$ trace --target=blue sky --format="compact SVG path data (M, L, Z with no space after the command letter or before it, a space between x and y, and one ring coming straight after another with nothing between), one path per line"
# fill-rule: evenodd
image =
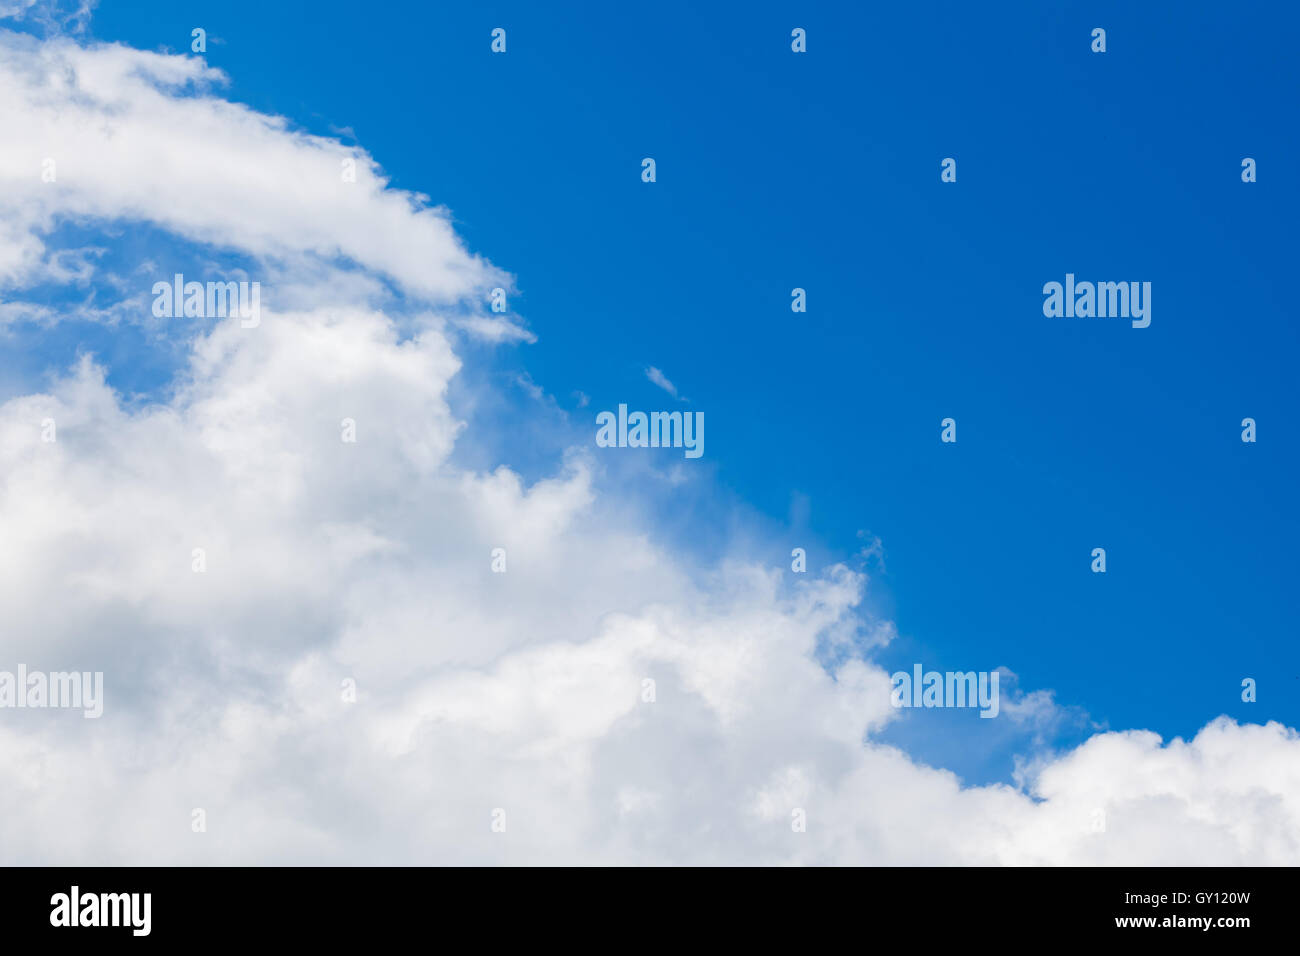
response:
M809 551L811 569L856 558L867 533L882 539L883 559L867 559L872 607L896 621L900 637L880 655L890 668L1014 669L1024 690L1047 688L1098 725L1188 736L1217 715L1300 724L1296 573L1294 244L1294 12L1278 4L1177 4L1159 12L1117 3L909 4L656 4L650 7L404 4L376 17L357 5L138 2L97 9L93 37L182 53L194 25L209 31L208 62L233 78L226 95L315 133L353 140L377 158L394 183L449 207L468 246L518 277L512 304L539 341L483 356L511 407L530 404L514 377L525 373L569 411L575 441L591 440L598 409L680 407L644 375L657 366L707 418L708 489L662 500L665 534L703 553L734 532L736 509ZM1008 778L1017 741L963 712L950 735L905 718L885 736L975 782ZM6 344L8 372L66 366L76 348L118 349L112 380L130 392L166 383L169 357L87 327ZM1043 317L1041 286L1070 272L1082 279L1151 281L1153 323ZM561 449L533 443L509 431L496 452L527 476L552 471ZM489 54L489 31L508 30L508 55ZM958 443L939 443L940 420L957 419ZM958 182L940 183L941 158L957 158ZM1258 703L1239 701L1243 677L1259 681ZM807 289L808 313L790 312L791 288ZM1242 417L1257 419L1259 442L1240 442ZM1107 29L1107 53L1089 51L1091 28ZM1107 574L1090 573L1092 548L1107 549ZM809 53L792 54L789 33L806 28ZM1245 156L1258 160L1259 182L1240 182ZM641 183L640 161L656 158L658 182Z

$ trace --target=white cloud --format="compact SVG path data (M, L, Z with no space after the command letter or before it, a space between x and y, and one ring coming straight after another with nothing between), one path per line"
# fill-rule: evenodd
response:
M677 388L658 368L651 366L646 369L645 372L648 379L657 386L667 392L675 398L679 397Z
M98 0L73 0L69 2L62 0L0 0L0 20L11 19L20 23L28 20L38 25L48 34L63 32L78 34L84 32Z
M30 9L36 4L36 0L0 0L0 19L12 19L21 20Z
M176 387L150 405L123 401L88 358L44 390L0 404L0 600L6 664L105 671L105 716L94 722L56 711L0 711L0 760L12 775L0 794L0 840L9 863L288 862L1068 863L1295 863L1300 857L1300 739L1287 728L1213 722L1187 743L1139 731L1097 735L1070 753L1040 762L1026 792L1007 786L963 788L955 777L871 740L893 712L887 673L851 650L891 635L889 622L862 620L863 577L840 567L798 585L742 554L709 569L656 543L634 505L604 485L594 458L575 449L552 477L529 484L508 467L469 472L451 463L465 430L447 396L462 363L447 332L458 302L502 281L498 269L465 251L443 214L386 187L364 153L286 130L284 123L184 88L218 79L194 59L0 36L0 105L22 128L0 148L1 270L17 286L51 274L45 230L62 217L149 221L179 236L243 252L275 276L258 329L225 320L194 340ZM370 305L377 282L390 281L433 311L408 328ZM1056 713L1051 699L1027 694L1018 713L1032 724ZM57 189L39 183L40 156L62 156ZM354 188L337 183L340 157L362 156ZM827 643L844 654L832 673L817 662ZM208 833L189 831L193 807L207 810ZM489 830L495 807L507 811L507 833ZM791 832L793 808L807 811L807 833ZM191 571L192 548L206 549L207 572ZM492 572L492 549L506 549L507 573ZM356 679L358 702L341 701L343 679ZM342 419L356 421L356 443L340 441ZM43 419L56 420L58 441L41 441ZM1090 832L1095 810L1105 813L1106 833Z
M456 320L455 324L474 337L493 344L515 342L524 342L531 343L536 341L535 335L515 322L502 316L470 315Z
M377 164L361 150L289 129L285 121L215 97L211 91L226 78L196 57L156 54L111 44L85 48L63 39L44 41L0 31L0 113L6 117L6 147L0 154L0 208L5 226L0 232L0 280L17 285L38 277L46 261L42 232L64 218L145 220L188 239L290 265L348 260L386 276L410 295L441 304L481 295L491 286L510 287L509 278L463 248L444 211L428 205L426 197L390 189ZM56 181L42 182L43 160L55 160ZM354 163L356 182L343 181L344 162Z

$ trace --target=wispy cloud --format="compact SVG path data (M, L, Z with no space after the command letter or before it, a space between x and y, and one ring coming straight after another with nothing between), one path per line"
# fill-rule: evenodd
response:
M661 370L653 366L649 366L645 371L646 377L654 384L668 393L675 398L680 398L677 387L669 380Z
M80 34L85 32L98 0L12 0L0 0L0 19L27 20L36 24L49 35L56 35L60 33Z

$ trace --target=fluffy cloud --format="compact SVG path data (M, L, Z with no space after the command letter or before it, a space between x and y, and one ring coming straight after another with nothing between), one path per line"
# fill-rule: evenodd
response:
M66 39L45 41L6 32L0 35L0 110L6 118L6 147L0 154L0 178L6 185L0 204L0 277L13 284L32 279L49 266L40 233L61 219L142 220L182 237L301 268L320 263L350 262L381 273L412 294L436 302L449 303L506 282L508 278L462 248L443 210L428 207L424 197L391 189L369 155L334 141L291 131L285 122L212 95L226 78L197 57L162 55L115 45L81 47ZM55 181L45 181L41 174L47 160L54 161ZM355 174L355 182L345 181L345 166Z
M0 406L0 613L7 624L1 666L105 671L107 700L101 720L55 711L0 711L0 758L13 776L0 795L0 842L10 863L282 862L383 863L1293 863L1300 859L1300 740L1288 728L1213 722L1188 743L1137 731L1097 735L1069 754L1040 762L1026 788L969 786L872 739L893 715L887 674L861 650L889 627L860 613L865 578L842 567L798 585L740 555L708 569L664 548L581 449L566 453L554 476L530 484L506 467L470 472L452 462L466 429L447 397L461 365L453 330L467 326L464 301L509 278L460 244L443 213L387 186L370 157L213 96L219 76L195 59L0 35L0 107L18 126L0 151L0 277L14 291L52 277L49 229L66 220L137 221L254 261L279 283L257 329L222 320L187 343L187 361L166 395L144 405L109 388L103 368L84 356L41 393L14 396ZM370 304L377 282L394 283L417 308L399 318ZM58 158L57 183L40 182L44 156ZM1031 695L1020 707L1028 719L1051 702ZM207 811L207 833L190 831L194 807ZM358 182L340 182L342 160L355 160ZM12 321L34 321L36 307L11 307ZM492 572L492 549L504 548L507 573ZM791 830L793 809L807 812L807 833ZM506 833L490 831L493 809L505 810ZM341 442L342 420L355 422L357 441ZM42 441L44 420L56 422L57 442ZM356 703L342 700L343 681L356 681ZM193 571L193 549L204 549L205 573Z

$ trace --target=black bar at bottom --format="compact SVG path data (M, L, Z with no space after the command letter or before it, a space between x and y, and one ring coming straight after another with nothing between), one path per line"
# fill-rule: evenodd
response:
M1261 868L1088 868L623 869L239 868L10 868L0 871L0 912L7 939L50 943L67 936L80 945L268 941L330 945L397 940L413 932L443 929L472 934L476 941L582 941L618 947L618 941L768 943L778 934L815 941L848 932L865 944L923 944L950 939L972 944L1006 939L1006 932L1033 931L1043 943L1081 939L1189 942L1195 938L1231 946L1264 933L1285 935L1293 919L1296 879L1294 870Z

